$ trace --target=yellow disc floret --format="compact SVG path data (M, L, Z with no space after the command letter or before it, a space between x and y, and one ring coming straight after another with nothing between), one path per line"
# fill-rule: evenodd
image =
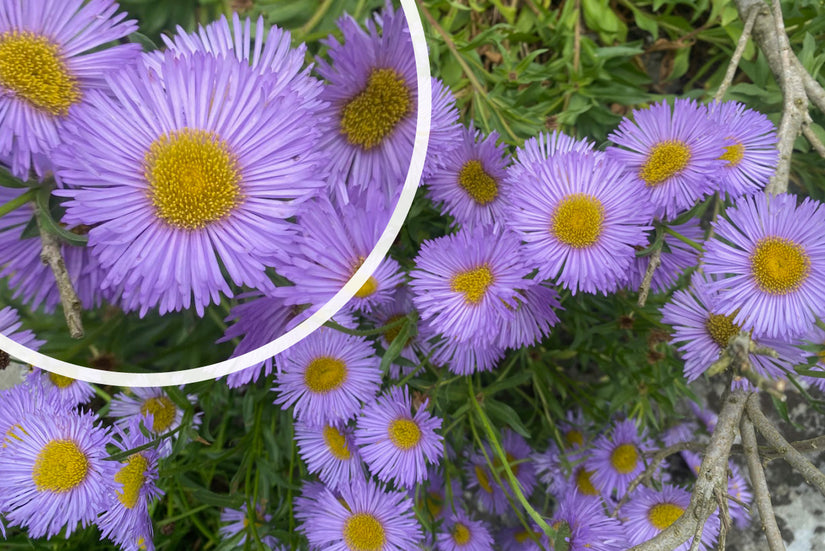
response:
M670 526L684 513L684 509L677 505L670 503L661 503L651 507L648 512L648 519L653 526L660 530L664 530Z
M465 163L459 171L458 182L461 188L477 203L481 205L486 205L495 200L498 195L498 186L496 180L485 171L480 160L470 160Z
M356 513L348 518L345 523L343 533L345 542L348 548L352 551L381 551L384 547L386 540L385 531L381 522L373 515L369 513Z
M616 447L611 454L610 461L615 470L621 474L627 474L632 472L637 467L639 460L639 455L636 446L628 443L629 444L622 444Z
M401 120L411 112L412 103L410 90L403 77L391 68L372 69L365 88L344 106L340 123L341 133L345 135L350 144L359 146L365 150L369 150L381 144L387 136L391 134Z
M304 373L304 380L307 387L312 393L327 393L337 389L341 386L346 378L347 373L346 364L340 359L324 356L311 360Z
M389 438L396 447L405 451L415 448L419 443L422 437L421 431L418 425L411 419L403 418L399 418L392 421L389 426L388 431Z
M455 292L460 292L464 294L465 300L468 304L478 304L484 297L488 289L494 282L494 277L489 265L485 264L480 267L460 272L453 276L451 280L451 290Z
M89 469L89 462L87 457L75 442L71 440L53 440L44 446L37 456L32 472L32 479L39 491L49 491L57 493L64 493L70 491L78 486L86 479Z
M76 78L69 72L58 45L47 38L29 31L14 31L0 33L0 88L4 88L39 110L54 116L66 116L70 106L78 102L82 96ZM1 89L0 95L7 95Z
M810 260L805 250L798 244L786 239L777 237L768 237L759 241L750 257L752 273L761 290L771 294L783 295L798 289L808 276L810 271Z
M708 333L716 344L723 348L727 347L731 338L739 334L741 328L733 322L735 314L727 316L718 314L709 314L708 318L705 324Z
M725 146L725 153L719 157L720 160L724 160L728 162L727 166L730 168L738 166L745 154L745 146L737 141L734 145Z
M654 187L663 183L684 170L687 166L691 158L691 152L687 144L678 140L669 140L658 143L652 147L645 161L640 170L639 177L650 187Z
M159 218L175 228L190 230L200 229L212 223L226 218L242 201L240 169L236 158L227 144L214 133L203 130L185 128L161 136L152 143L144 158L144 176L149 186L149 196Z
M349 460L351 456L345 436L336 428L330 425L324 427L322 432L324 440L330 452L336 459L342 460Z
M552 214L550 232L560 241L573 248L586 248L596 243L602 232L604 219L604 208L601 201L591 195L577 193L566 196L559 201Z
M52 384L61 389L65 389L71 386L75 381L75 379L50 372L48 376Z
M131 456L125 464L114 476L114 481L122 485L122 490L119 489L116 491L118 499L127 509L133 509L137 503L142 488L145 482L145 475L149 465L147 460L142 454L138 453Z
M465 545L470 542L471 535L470 531L467 526L457 521L454 527L453 526L452 535L453 539L457 545Z
M591 478L592 472L587 470L583 467L580 467L576 474L576 482L578 491L584 495L595 496L600 494L592 483Z
M143 403L140 408L141 415L152 414L153 418L153 423L151 429L156 433L166 432L174 422L177 412L176 406L166 395L150 398Z

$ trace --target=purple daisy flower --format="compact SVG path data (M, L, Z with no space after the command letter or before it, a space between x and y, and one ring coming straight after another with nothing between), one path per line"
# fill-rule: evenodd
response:
M649 540L667 528L681 516L687 508L690 502L690 493L683 489L668 485L663 485L661 492L641 485L634 493L633 497L622 509L621 514L626 534L631 546L636 545ZM715 511L706 521L699 548L702 551L709 551L713 549L720 528L719 511ZM673 551L688 551L692 542L693 536L688 541L678 547Z
M721 128L721 134L728 141L721 159L727 161L718 174L718 184L721 191L726 192L734 199L740 196L757 192L764 188L775 171L778 157L776 130L773 124L764 114L748 109L742 103L728 102L710 104L708 108L710 120Z
M320 328L277 356L276 361L279 372L274 390L279 394L274 402L285 409L294 406L293 414L297 420L313 424L346 421L358 413L362 402L371 402L380 388L382 374L379 367L380 362L370 342L362 337L352 336L327 328Z
M552 156L544 161L530 164L525 175L537 184L512 192L510 225L524 241L524 254L538 267L538 279L555 278L564 288L591 293L613 291L624 277L635 258L635 247L647 243L645 232L650 229L651 205L645 201L642 186L617 163L597 152L571 152Z
M318 307L324 304L347 283L373 249L386 224L385 214L376 204L360 207L354 204L348 204L336 208L328 201L320 199L308 206L298 220L302 229L289 264L278 270L280 274L293 282L294 286L281 286L269 293L283 298L286 304L309 304ZM391 301L396 288L402 281L402 273L399 265L393 258L384 258L365 284L357 291L346 307L349 312L357 311L370 312L374 307Z
M516 192L527 185L535 171L534 165L543 163L548 159L559 154L574 152L583 153L593 151L593 143L587 140L577 140L563 133L554 130L551 134L541 133L537 136L526 140L521 148L517 148L514 163L507 168L507 184L504 189L511 193Z
M548 492L552 494L558 494L560 489L565 485L560 482L567 476L563 471L561 454L556 442L550 440L548 447L544 452L534 452L531 456L537 475L540 481L547 486Z
M343 43L331 36L325 42L331 62L318 58L316 71L328 83L321 96L330 106L321 113L332 120L321 148L330 152L333 193L343 203L348 202L346 186L357 187L381 185L389 197L393 197L403 181L409 166L415 137L418 89L412 42L403 12L394 10L389 1L385 8L366 24L366 31L348 14L339 21ZM455 124L459 116L450 93L437 79L433 79L432 130L429 139L429 151L434 152L437 161L438 152L448 150L456 140L460 129Z
M502 551L543 551L547 549L552 549L549 541L547 537L536 525L532 525L530 531L521 526L505 528L499 531L496 536L495 541Z
M482 521L471 520L465 512L459 511L448 515L437 534L436 550L441 551L492 551L494 543L486 524Z
M568 540L568 551L625 551L630 547L623 527L620 521L607 515L602 502L584 497L576 492L567 492L560 501L558 509L553 520L553 526L559 528L562 524L566 524L571 534Z
M305 97L287 89L276 97L269 96L270 74L263 75L234 59L198 53L179 58L167 51L157 74L146 61L111 76L112 96L90 93L87 104L73 111L65 126L66 142L55 154L56 174L69 189L57 190L54 194L70 197L63 222L95 226L89 231L89 245L107 272L101 288L122 288L121 302L126 310L139 309L142 315L157 305L161 314L194 306L200 316L208 304L220 302L220 294L233 295L228 281L269 291L274 287L264 268L286 263L293 241L294 225L286 220L300 212L299 204L313 196L325 185L321 166L322 154L316 146L320 131Z
M406 551L414 548L423 538L420 526L414 516L412 501L402 492L387 491L383 486L368 481L341 486L339 496L327 489L318 496L316 509L311 517L312 525L303 527L312 548L330 551L372 550L391 551Z
M455 477L450 477L449 491L441 470L434 465L430 465L426 479L427 490L419 495L419 505L423 504L432 519L434 520L445 517L447 514L456 509L455 505L461 501L461 489L459 480ZM415 497L416 491L421 486L417 486L410 490L411 497ZM450 453L445 454L450 457Z
M484 442L486 455L492 462L492 468L496 469L499 477L506 486L506 494L504 488L497 483L484 454L474 452L471 456L466 468L469 481L467 488L475 492L484 510L488 511L494 514L503 514L510 508L507 497L512 494L512 489L508 481L506 472L499 458L493 451L489 444ZM536 486L536 471L531 459L531 449L523 437L508 428L502 431L501 444L511 469L525 496L529 497Z
M108 538L125 550L134 551L154 551L153 528L148 509L150 504L160 498L164 492L157 487L159 452L154 448L148 448L131 455L119 464L113 478L109 483L109 490L106 496L108 502L105 508L106 512L95 521L101 532L101 538ZM133 419L127 431L116 427L120 440L115 439L114 443L120 451L127 451L147 444L152 441L141 432L138 422Z
M530 272L522 256L522 248L516 236L508 231L498 232L487 226L461 230L457 233L424 242L415 260L416 268L410 272L413 300L423 320L428 321L433 330L463 341L483 335L490 335L507 320L513 319L513 309L517 307L516 293L528 284L523 278Z
M726 218L715 221L716 238L705 245L705 272L721 279L710 283L711 288L719 293L719 303L714 312L734 317L733 321L743 329L752 331L755 338L790 338L804 335L818 318L825 316L825 215L820 203L807 198L798 205L796 195L760 195L739 198L733 208L726 211Z
M71 107L84 105L93 92L107 89L104 76L132 63L140 52L139 44L122 44L101 49L103 45L122 38L138 29L135 20L123 21L127 13L116 13L119 6L111 0L1 0L0 5L0 158L9 164L14 175L24 180L28 179L32 167L41 179L51 169L50 154L61 141L59 131Z
M299 521L298 530L306 536L308 532L314 524L314 518L321 511L320 506L320 501L323 495L329 490L336 498L341 496L335 489L328 489L323 483L314 481L304 480L301 490L301 494L295 497L293 503L295 518Z
M700 273L696 273L692 278L690 287L686 290L679 290L674 293L672 299L661 309L663 322L673 326L672 342L681 343L678 348L685 363L684 372L687 381L693 381L706 371L727 347L731 338L739 334L743 328L735 320L735 314L726 315L714 313L721 304L721 298L713 289L712 284ZM779 353L779 357L775 358L765 355L753 353L749 354L750 363L753 369L762 376L777 379L785 378L785 372L802 361L803 354L800 349L783 339L760 338L755 340L757 344L771 348Z
M0 507L10 525L27 527L30 538L51 537L65 530L65 537L70 536L80 522L83 527L93 522L104 509L107 481L113 477L117 464L104 459L108 456L106 445L112 440L109 431L96 424L97 416L90 412L67 411L57 415L46 412L31 412L12 429L11 437L7 436L2 451L3 475L0 479Z
M614 490L618 496L623 495L631 481L639 475L645 468L643 454L651 449L651 445L644 436L639 434L637 427L632 420L624 420L618 422L613 426L610 437L603 434L596 439L588 457L584 464L593 474L591 478L594 485L605 495L611 495Z
M373 403L366 405L358 418L355 439L364 461L373 475L383 482L393 481L397 487L411 487L422 482L427 476L427 463L437 464L443 453L443 438L435 431L441 428L442 420L432 415L427 411L428 399L424 399L414 413L408 388L392 387L389 391L383 394Z
M497 145L499 135L494 131L485 137L471 122L469 129L460 125L461 133L460 143L445 154L441 163L424 181L428 189L428 195L434 202L442 205L442 215L452 215L457 225L470 227L481 225L502 225L506 211L505 169L509 162L504 143Z
M232 509L226 508L222 509L220 516L221 525L219 529L219 533L224 540L232 540L238 548L243 548L247 540L247 536L251 531L250 524L254 523L256 528L259 533L263 531L266 525L272 521L272 515L265 512L264 507L260 504L256 504L254 516L249 514L247 504L245 503L238 509ZM277 548L279 542L274 536L266 535L260 535L260 542L271 548Z
M562 310L558 293L537 280L526 280L523 288L519 290L515 298L517 305L515 309L514 318L500 328L497 344L502 347L516 349L532 345L549 334L550 330L559 320L554 310Z
M432 347L428 340L422 333L424 324L418 319L416 325L415 335L408 338L400 352L400 359L390 364L389 373L391 378L396 379L410 374L421 369L420 356L424 357L428 356ZM407 285L401 285L396 288L392 301L376 307L367 317L377 327L382 327L408 317L413 310L412 293ZM384 350L388 350L400 333L402 326L396 326L384 332L378 339L379 343Z
M627 118L622 120L617 130L610 134L607 138L620 147L611 147L607 149L608 156L623 165L630 177L643 186L644 191L633 193L633 199L646 196L655 206L655 217L673 219L681 212L690 208L702 197L714 191L713 179L726 163L723 159L725 143L718 124L708 119L707 107L689 99L676 99L672 107L665 101L654 104L646 109L632 111L633 121Z
M651 289L654 293L666 290L675 284L681 274L688 268L698 266L699 251L670 234L665 234L663 241L665 245L662 249L660 257L661 263L655 271L651 283ZM627 274L627 287L634 291L638 290L648 267L651 257L636 257ZM701 243L704 239L705 232L700 226L699 219L693 219L684 224L669 226L675 232L696 243Z
M5 306L0 311L0 333L14 341L24 346L37 350L45 341L36 338L35 334L30 329L20 330L22 324L18 312L10 306ZM8 363L8 358L6 358L4 363Z
M4 445L4 440L13 438L19 439L25 436L18 432L14 432L15 427L19 427L21 422L34 414L41 414L45 416L56 416L70 409L53 393L47 391L37 378L28 377L21 383L0 391L0 455Z
M301 422L296 422L294 427L295 433L294 438L298 447L299 456L306 462L308 473L317 473L320 479L331 488L337 488L342 485L347 484L354 478L363 479L363 474L360 455L354 442L351 428L327 424L320 426L309 425Z
M29 376L33 378L37 378L46 391L54 393L68 410L82 404L86 404L95 395L95 391L91 384L85 381L75 379L35 368Z
M471 338L467 340L460 340L454 337L443 337L433 345L430 361L433 365L445 367L457 375L469 375L477 372L492 371L505 356L505 348L495 343L486 342L483 338ZM422 330L425 337L434 333L431 327L426 322Z

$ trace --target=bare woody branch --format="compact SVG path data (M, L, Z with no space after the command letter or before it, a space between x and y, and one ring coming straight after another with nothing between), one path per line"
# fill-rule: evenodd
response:
M661 248L657 248L650 256L648 265L639 289L638 306L642 307L646 304L655 271L661 263Z
M737 43L736 48L729 64L722 82L719 87L713 101L719 102L721 101L732 82L737 68L745 49L749 39L757 16L762 8L758 6L753 6L748 13L742 33Z
M36 217L42 245L41 256L42 262L50 267L54 275L69 332L72 338L79 339L85 336L81 318L82 310L82 305L76 293L65 265L60 249L60 242L58 237L44 228L42 224L38 213Z

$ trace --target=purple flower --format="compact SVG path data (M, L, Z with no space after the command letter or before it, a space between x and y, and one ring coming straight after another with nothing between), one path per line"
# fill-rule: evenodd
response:
M513 491L502 463L489 444L485 442L484 447L486 455L476 452L471 455L467 468L467 473L469 481L467 488L475 492L484 510L495 514L502 514L509 510L508 495L512 496ZM502 431L501 444L510 467L525 496L529 497L536 485L536 471L531 459L531 449L523 437L508 428ZM490 460L498 476L504 484L505 488L497 483L486 458Z
M549 334L550 330L559 320L554 310L562 310L558 293L537 280L527 280L523 288L519 290L515 298L517 305L514 309L514 318L506 323L500 328L497 344L502 347L516 349L534 344Z
M471 520L465 512L459 510L448 515L437 535L436 550L441 551L493 551L493 540L485 523L481 521Z
M603 434L596 438L589 456L585 461L585 465L593 474L591 478L594 485L605 495L611 495L614 490L619 497L623 495L631 481L639 475L645 468L643 453L651 449L650 443L640 436L636 426L632 420L623 420L615 424L609 437Z
M516 161L507 168L507 181L504 189L510 194L518 194L522 188L530 186L531 179L536 170L535 165L540 165L550 158L563 153L576 152L583 153L593 151L593 143L587 140L577 140L561 132L554 131L550 134L541 133L537 136L526 140L521 148L516 149Z
M699 251L671 234L666 233L663 238L664 246L661 251L660 259L662 263L655 269L651 284L651 289L654 293L664 291L674 285L683 272L687 269L698 265ZM627 286L634 291L638 290L648 267L650 260L649 256L635 258L627 274ZM701 243L704 239L705 232L700 226L698 219L693 219L684 224L669 226L673 231L696 243Z
M493 343L489 343L484 339L490 337L471 338L467 340L460 340L454 337L443 337L433 345L430 361L433 365L446 368L458 375L469 375L477 372L492 371L505 356L505 348ZM422 330L426 338L434 331L426 323Z
M355 478L364 479L360 455L354 442L351 428L327 424L315 426L300 422L295 422L295 438L299 453L306 464L309 473L317 473L320 479L331 488L337 488L348 483Z
M254 514L250 516L246 502L238 509L233 509L225 508L221 511L220 520L222 524L219 529L220 534L224 540L233 540L237 547L242 548L246 542L248 533L251 533L250 524L254 523L256 528L259 532L264 530L265 524L272 522L272 515L265 512L264 507L260 504L256 504ZM261 543L271 548L278 546L278 542L275 537L268 535L260 535Z
M75 379L35 368L29 377L38 379L46 392L53 393L64 406L69 409L88 402L95 395L95 391L91 384L85 381Z
M419 356L427 357L432 347L423 333L424 325L421 320L416 321L415 335L408 338L401 349L399 358L391 363L389 369L390 378L396 379L410 374L421 369ZM396 288L392 301L375 308L367 317L377 327L382 327L408 317L413 310L412 294L410 288L405 285L401 285ZM388 350L399 336L402 325L397 325L385 331L378 339L379 343L384 350Z
M718 124L708 119L707 107L688 99L675 99L672 107L664 101L655 104L644 110L634 110L632 114L634 122L627 118L622 120L617 130L607 137L619 147L609 147L606 154L624 166L629 176L644 187L630 194L634 200L647 196L655 206L655 217L673 219L681 212L689 209L701 198L714 191L713 181L726 163L723 159L725 142Z
M803 336L814 323L816 318L825 316L825 211L820 203L807 198L798 205L796 195L760 195L739 198L733 208L726 211L726 218L714 222L715 239L706 244L704 257L706 274L720 278L709 285L718 293L719 301L714 312L733 317L733 321L744 330L752 330L754 338L787 338Z
M443 438L435 431L441 428L442 420L430 414L427 410L428 399L423 400L414 413L408 388L392 387L389 391L383 394L374 402L365 406L357 421L355 440L360 449L361 456L372 474L384 482L394 481L397 487L411 487L422 482L427 477L427 463L437 464L443 453Z
M620 521L606 515L603 502L582 496L576 492L567 492L559 502L559 506L553 521L553 527L560 527L565 523L570 530L569 545L568 551L625 551L630 547L623 527Z
M30 329L20 330L22 324L18 312L10 306L5 306L0 311L0 333L21 345L37 350L45 341L37 339L33 332Z
M556 155L528 166L524 177L536 183L512 192L510 225L525 243L524 254L538 270L538 279L555 278L564 287L574 292L612 292L624 277L635 258L635 247L646 244L645 230L650 229L651 205L645 200L641 184L623 170L622 166L598 152L572 152Z

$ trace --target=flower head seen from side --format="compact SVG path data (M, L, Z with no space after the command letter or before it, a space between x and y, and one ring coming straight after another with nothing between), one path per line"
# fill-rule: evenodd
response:
M626 551L629 547L623 526L620 521L606 514L603 503L599 500L589 499L576 492L568 492L560 498L558 509L553 519L553 526L558 529L565 525L570 529L569 545L569 551Z
M500 347L516 349L532 345L548 335L551 328L560 320L554 310L562 310L558 293L553 289L536 280L529 280L515 297L517 305L514 309L514 318L501 326L497 343Z
M313 525L304 529L312 547L329 551L406 551L414 548L423 538L421 528L414 515L412 500L404 493L388 490L381 485L367 480L340 487L340 495L326 489L316 498L317 507L311 518Z
M97 416L90 412L66 411L56 415L45 412L31 412L14 427L11 437L7 436L2 451L3 475L0 479L0 507L10 525L26 527L31 538L50 538L64 530L67 538L74 531L79 523L84 527L93 522L105 507L105 490L117 464L104 460L108 455L106 448L111 439L109 431L96 424Z
M615 491L618 496L623 495L631 481L639 475L645 468L643 453L650 449L650 445L639 433L635 424L631 419L617 422L613 427L609 437L603 433L594 442L593 447L584 465L593 473L591 480L603 495L610 495Z
M654 537L674 523L686 510L690 502L690 493L684 489L668 485L664 485L660 491L643 486L639 487L631 499L621 510L621 515L627 537L631 546L637 545ZM714 512L707 520L701 538L699 549L703 551L709 551L713 549L720 527L718 512ZM692 536L688 541L678 547L673 551L688 551L692 542Z
M497 145L499 135L494 131L485 136L471 124L469 128L461 126L461 138L457 146L444 155L440 164L424 181L427 187L429 196L434 202L442 205L442 214L453 216L456 223L462 227L480 225L503 225L506 210L505 169L510 160L502 143Z
M256 531L263 532L266 525L272 521L272 515L266 512L261 504L256 504L254 513L250 515L248 506L245 502L239 509L224 508L221 512L220 517L221 525L218 531L224 540L233 540L237 547L243 548L251 531L250 526L254 524ZM278 540L272 535L259 535L262 544L274 549L278 549Z
M486 524L482 521L471 519L464 511L457 511L448 515L436 537L437 541L436 547L437 551L493 551L493 539Z
M530 165L525 176L537 183L514 191L511 200L510 226L525 243L524 254L538 270L538 279L553 279L572 292L607 293L615 290L635 258L635 246L644 246L652 215L651 206L644 198L640 184L617 163L598 152L571 152L555 155L541 162Z
M320 479L329 487L336 488L344 484L348 484L355 478L363 478L363 473L360 454L354 441L352 428L328 423L318 426L309 425L302 422L295 422L295 438L299 454L307 465L307 470L311 473L317 473Z
M54 192L68 198L64 223L91 225L88 244L107 273L101 284L102 289L122 288L121 305L127 310L137 309L142 314L157 306L160 314L193 307L200 316L208 304L220 301L220 294L232 296L231 283L267 290L274 287L264 269L287 262L296 226L288 220L300 211L300 205L324 188L323 153L316 147L320 134L307 98L289 89L272 98L267 89L272 75L262 75L237 59L198 53L177 57L169 51L155 70L146 61L110 77L111 95L93 94L82 108L75 109L65 125L66 143L55 153L56 175L66 188Z
M95 392L91 384L85 381L75 379L39 369L35 369L30 376L38 379L46 392L50 392L56 395L61 403L65 404L66 409L70 409L79 405L87 403L94 396Z
M727 162L723 160L725 142L717 124L709 120L706 107L688 99L676 99L672 107L664 101L652 105L646 109L633 111L633 121L626 118L622 120L617 130L607 136L617 147L608 148L607 154L625 167L627 171L635 181L643 185L643 189L632 197L648 197L655 206L655 217L671 220L681 212L689 209L702 197L714 191L713 179Z
M692 278L690 287L685 290L677 290L670 301L662 307L662 322L673 326L672 341L678 344L678 348L684 361L684 374L688 381L693 381L708 369L720 356L727 347L731 338L736 337L744 328L740 322L735 321L735 311L727 315L716 312L721 304L720 294L714 290L713 285L702 273L697 272ZM774 358L768 355L752 352L749 356L751 366L760 375L773 379L785 379L785 370L790 370L803 359L803 352L786 339L768 338L753 338L757 344L771 348L778 353L778 357Z
M0 4L0 158L8 162L14 175L24 180L28 179L31 168L42 178L51 169L50 154L61 141L59 131L70 109L84 103L92 90L106 90L105 75L133 62L141 52L139 44L122 44L101 49L103 45L125 37L138 29L134 20L124 21L125 12L117 13L119 6L112 0L3 0Z
M700 252L692 246L669 233L665 233L663 240L659 265L654 272L650 288L653 293L665 291L675 284L680 276L689 268L697 266ZM650 256L636 257L627 274L627 287L633 291L638 291L650 262ZM698 219L693 219L683 224L668 226L681 236L697 244L703 242L705 233L701 227Z
M708 106L710 120L722 128L722 134L728 142L725 146L725 151L721 158L725 162L718 176L720 190L729 194L731 198L758 192L766 185L775 171L778 157L776 129L771 121L763 114L746 108L743 104L731 101L720 103L713 103Z
M380 480L384 482L394 481L397 487L409 488L422 482L427 477L427 463L437 464L443 454L443 438L435 431L441 428L442 420L430 414L427 410L427 399L414 411L408 388L393 387L374 402L365 406L357 421L355 440L360 450L361 456L371 472Z
M151 447L132 454L118 464L113 479L109 481L108 501L105 513L95 521L101 531L101 537L110 539L123 549L153 551L153 529L148 507L164 493L157 487L159 453L156 448ZM139 422L133 418L127 431L117 428L120 440L115 439L114 443L121 452L147 445L151 440L140 431Z
M363 337L353 336L327 328L320 328L275 358L279 371L274 390L278 393L274 402L285 409L292 406L295 419L313 424L345 422L360 411L362 402L371 402L379 390L382 374L379 368L380 360L371 344Z
M517 289L527 286L524 277L530 272L522 256L521 246L516 236L507 230L496 231L489 227L479 227L471 229L462 229L458 233L423 242L415 261L416 267L410 274L412 280L410 284L414 294L413 301L421 316L434 330L462 341L470 339L487 339L505 320L512 319Z
M715 221L715 238L706 244L704 257L706 273L719 279L710 283L711 289L718 293L719 301L715 308L715 313L733 317L733 322L745 330L751 330L754 338L791 338L804 336L818 317L825 317L825 210L819 202L806 198L798 206L795 194L760 195L741 197L726 213L726 218Z

